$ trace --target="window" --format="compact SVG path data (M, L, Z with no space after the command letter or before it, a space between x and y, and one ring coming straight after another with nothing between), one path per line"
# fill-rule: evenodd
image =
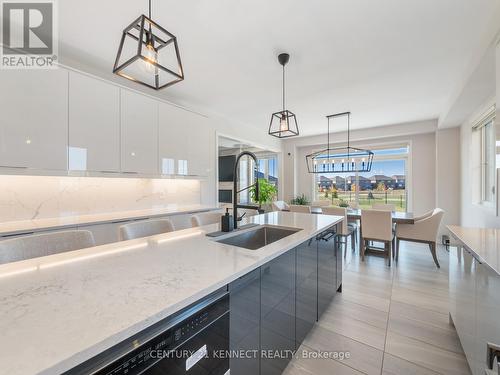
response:
M258 155L259 171L259 178L265 178L278 189L278 163L276 154L267 155L263 156Z
M479 155L479 162L480 166L479 171L479 202L488 204L494 203L495 199L496 159L496 142L494 118L495 110L491 109L473 128L478 145Z
M351 175L327 173L315 174L315 200L329 200L332 204L337 205L343 201L347 202L351 204L355 203L361 208L369 208L375 203L380 203L393 204L398 211L407 211L407 165L409 149L408 145L398 146L373 149L374 155L371 173L358 173Z

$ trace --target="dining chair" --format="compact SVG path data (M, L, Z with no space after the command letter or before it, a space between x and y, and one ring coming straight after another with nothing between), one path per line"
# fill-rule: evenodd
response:
M399 224L396 228L395 260L397 261L399 255L400 241L407 241L411 242L424 243L428 245L436 266L440 269L440 265L437 257L436 248L437 248L436 241L440 224L444 215L444 211L439 208L435 208L434 210L430 211L423 215L415 218L414 224Z
M313 201L311 205L313 207L327 207L331 205L331 202L328 200L316 200L318 201Z
M286 202L281 200L282 201L276 201L272 202L272 205L273 211L289 211L289 206Z
M350 202L348 204L351 209L359 209L359 203L354 201Z
M200 213L192 216L191 219L191 223L192 227L197 227L205 225L220 223L221 218L222 214L221 212L208 212L204 213Z
M372 209L375 210L380 210L394 212L396 211L396 206L393 204L379 203L375 203L372 205Z
M155 220L146 220L122 225L119 229L119 234L120 240L129 240L137 238L152 236L158 234L164 233L171 232L175 230L173 223L167 219L157 219Z
M361 257L363 262L367 246L367 241L377 242L381 242L385 245L383 251L390 267L391 263L391 254L394 243L394 235L392 223L392 214L390 211L374 210L362 210L361 215L362 237L360 243Z
M305 213L311 213L311 208L310 206L302 205L290 205L290 212Z
M61 253L95 246L94 236L90 231L84 230L70 230L50 233L38 234L23 236L2 241L0 241L0 264L8 263L18 261Z
M339 231L335 233L337 237L341 238L343 240L337 240L345 245L345 251L344 257L347 252L347 238L350 237L351 239L351 249L353 253L355 250L356 235L356 231L353 227L348 225L347 214L347 209L340 207L322 207L322 213L326 215L342 216L344 219L341 226Z

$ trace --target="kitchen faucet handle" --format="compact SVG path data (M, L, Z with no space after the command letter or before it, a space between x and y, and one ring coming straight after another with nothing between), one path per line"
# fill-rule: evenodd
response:
M237 221L241 221L246 214L246 213L245 211L242 215L237 218Z

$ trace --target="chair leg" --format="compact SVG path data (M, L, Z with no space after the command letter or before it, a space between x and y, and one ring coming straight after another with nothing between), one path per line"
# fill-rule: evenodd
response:
M400 245L400 239L398 238L396 238L395 255L395 259L396 263L398 261Z
M355 236L353 231L351 234L351 248L352 252L355 252Z
M437 258L436 249L436 243L434 242L430 243L429 244L430 250L437 268L440 268L440 265Z
M391 264L391 253L392 241L387 241L385 244L386 257L388 260L388 265L390 268Z
M364 239L362 238L360 238L360 246L361 260L364 261L365 253L365 249L366 243Z

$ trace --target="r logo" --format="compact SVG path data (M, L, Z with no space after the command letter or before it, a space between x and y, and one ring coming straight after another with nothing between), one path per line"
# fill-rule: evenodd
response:
M53 5L52 1L24 3L26 2L10 2L6 1L2 3L3 33L3 54L9 55L22 53L36 55L50 55L54 54L54 48Z

